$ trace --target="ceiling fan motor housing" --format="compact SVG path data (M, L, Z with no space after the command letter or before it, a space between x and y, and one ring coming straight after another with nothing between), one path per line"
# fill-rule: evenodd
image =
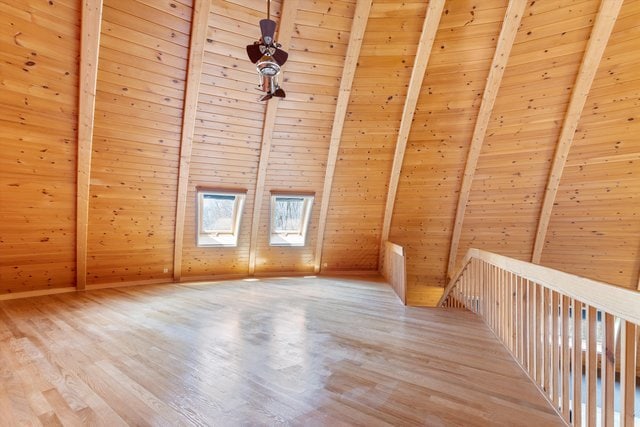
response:
M257 62L256 67L260 75L264 76L271 77L275 76L279 74L281 69L279 65L275 62L271 56L265 55Z

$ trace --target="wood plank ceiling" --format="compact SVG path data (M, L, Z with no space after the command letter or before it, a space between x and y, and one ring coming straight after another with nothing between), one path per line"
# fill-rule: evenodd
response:
M101 287L115 284L200 280L254 274L378 271L381 241L387 238L407 248L410 304L428 304L435 300L467 248L476 247L627 287L638 287L640 266L640 93L637 70L640 65L640 0L560 0L554 1L478 0L273 0L272 15L278 24L278 38L291 57L282 70L287 99L258 103L257 76L243 48L259 37L258 21L265 16L265 0L54 0L50 2L0 0L0 88L0 165L0 293ZM197 187L244 190L248 192L237 248L202 248L195 245ZM316 194L306 246L294 248L269 246L270 193L285 190Z

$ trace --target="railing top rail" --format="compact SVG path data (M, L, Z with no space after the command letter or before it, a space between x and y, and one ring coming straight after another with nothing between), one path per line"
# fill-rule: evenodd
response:
M463 260L462 266L450 281L438 305L442 305L451 290L455 286L458 279L462 274L471 259L478 259L515 274L523 278L536 283L561 294L580 301L598 309L636 324L640 325L640 292L616 286L538 265L489 252L473 248L468 251Z

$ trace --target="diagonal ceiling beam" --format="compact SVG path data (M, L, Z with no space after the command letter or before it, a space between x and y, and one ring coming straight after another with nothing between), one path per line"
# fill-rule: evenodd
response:
M409 83L405 102L398 134L387 194L380 245L380 259L382 259L384 244L388 239L397 190L407 142L411 128L418 100L431 52L446 0L430 0L428 6Z
M273 131L277 114L277 110L280 99L274 97L268 101L266 109L262 135L262 144L257 175L251 226L248 274L253 275L255 271L258 235L265 183L271 147ZM299 0L284 0L282 7L282 11L279 26L277 41L285 47L290 45L291 40L295 27L295 18L298 7ZM279 80L284 81L282 73Z
M177 202L174 241L173 277L175 281L181 280L182 265L183 243L188 188L192 147L195 128L199 89L203 65L204 48L211 2L210 0L196 0L193 7L191 32L188 63L186 76L179 166Z
M355 74L365 31L371 7L372 0L358 0L355 9L350 35L339 91L333 122L322 196L315 253L314 270L317 274L321 267L322 252L332 185L339 149L340 142Z
M581 115L594 78L623 2L623 0L602 0L577 76L556 148L553 162L547 184L543 203L540 214L532 256L532 263L540 262L553 207L562 175Z
M83 0L82 5L79 94L78 127L77 189L76 212L76 286L78 290L86 289L88 241L89 197L90 185L92 143L94 122L99 50L103 0Z
M498 92L511 51L527 2L526 0L510 0L506 12L487 80L470 145L460 190L450 247L447 271L447 278L451 277L454 271L463 222L475 172L490 119Z

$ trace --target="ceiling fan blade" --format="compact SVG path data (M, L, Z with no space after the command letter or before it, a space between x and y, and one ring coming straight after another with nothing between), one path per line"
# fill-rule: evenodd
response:
M249 59L254 63L256 63L263 55L260 49L260 45L258 44L252 44L247 46L246 48Z
M274 36L276 28L276 22L269 19L260 19L260 24L262 39L265 45L270 46L274 41Z
M288 57L288 53L283 50L279 49L276 49L272 56L276 63L281 66L287 61Z
M285 98L286 96L285 92L283 89L279 88L278 89L277 88L273 94L274 97Z
M271 94L267 94L263 96L258 100L261 101L265 101L270 99L274 96Z

